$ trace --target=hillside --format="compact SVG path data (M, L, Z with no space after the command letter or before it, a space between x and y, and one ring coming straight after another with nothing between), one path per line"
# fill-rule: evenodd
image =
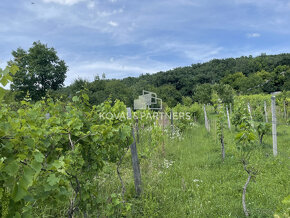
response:
M173 106L182 101L182 96L189 96L195 101L203 103L210 103L204 101L196 94L200 88L207 95L211 95L212 91L212 85L216 84L223 85L228 85L233 89L232 91L238 94L247 94L270 93L275 91L290 90L290 53L286 54L270 55L263 54L256 57L248 56L243 56L238 58L216 59L200 64L200 63L189 66L176 68L168 71L142 75L136 78L130 77L121 80L113 79L102 79L97 77L92 83L81 79L77 80L70 86L62 90L61 93L71 94L86 87L88 91L92 103L97 104L104 101L110 95L112 99L120 99L129 105L132 105L134 99L141 93L143 89L156 92L168 105ZM218 89L225 89L225 86Z

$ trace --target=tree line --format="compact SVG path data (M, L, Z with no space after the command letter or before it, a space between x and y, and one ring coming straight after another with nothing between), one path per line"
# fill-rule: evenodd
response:
M232 103L234 94L241 95L267 93L290 90L290 54L286 54L270 55L262 54L256 57L251 56L243 56L238 58L214 59L208 62L193 64L190 66L176 68L165 72L161 71L154 74L142 74L138 77L129 77L122 79L106 79L104 74L100 77L97 73L93 81L90 82L81 78L75 80L71 85L64 87L64 82L68 68L64 61L59 58L55 49L48 47L40 42L34 42L31 48L27 51L20 48L12 52L13 59L8 62L8 66L16 66L19 68L18 72L12 75L13 79L11 86L11 93L7 94L8 98L22 99L28 94L34 100L38 100L48 94L53 97L62 97L68 99L80 90L86 90L91 104L100 104L109 97L113 100L119 99L129 106L133 106L133 102L143 90L149 90L155 92L168 106L173 107L185 100L185 97L195 102L204 103L212 103L212 95L216 93L220 96L225 103Z

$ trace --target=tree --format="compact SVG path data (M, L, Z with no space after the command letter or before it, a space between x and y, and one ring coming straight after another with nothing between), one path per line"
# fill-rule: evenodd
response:
M285 90L289 90L290 68L290 67L285 65L281 66L279 66L274 69L275 79L275 84L277 88L277 90ZM282 86L282 89L281 88Z
M213 88L216 92L219 98L221 99L222 103L229 104L233 104L234 102L234 95L235 93L233 89L230 85L226 84L215 84L213 87Z
M162 86L157 88L156 91L157 94L159 98L161 98L163 102L166 102L169 107L173 107L179 104L177 103L182 101L182 97L180 93L181 92L178 92L174 86L170 84L166 85L162 85Z
M263 83L261 87L263 91L263 92L270 93L275 91L276 90L275 83L275 73L273 72L270 73L264 70L262 70L256 73L263 81Z
M129 88L124 85L120 80L109 80L104 84L106 84L104 92L105 96L108 97L110 96L112 101L119 100L120 100L126 104L127 105L131 105L129 104L133 102L133 98Z
M225 84L228 84L234 89L240 93L242 92L246 92L247 88L246 86L247 84L247 77L241 72L236 72L236 73L228 75L227 76L223 78L221 82Z
M183 105L190 107L193 103L192 97L191 99L189 96L184 97L183 95L182 97L182 101Z
M11 52L14 58L15 59L7 63L10 66L15 65L20 69L17 73L13 75L13 82L11 85L11 90L16 92L16 98L21 99L29 92L30 96L33 100L38 100L45 96L48 90L56 90L62 87L64 81L66 77L67 67L64 61L59 59L56 52L54 48L48 48L47 45L43 44L39 42L34 42L32 47L27 51L19 47L16 51Z
M246 89L246 93L251 94L258 94L262 92L262 88L265 82L264 81L260 76L255 73L253 73L248 76L246 81L247 81L246 85L244 86L248 89Z
M288 91L290 91L290 72L288 76L287 74L288 79L286 81L283 86L283 90Z
M206 84L198 85L196 86L193 92L194 92L194 96L193 97L194 101L196 101L200 103L204 104L213 103L211 102L212 90L212 86L210 84L204 83Z

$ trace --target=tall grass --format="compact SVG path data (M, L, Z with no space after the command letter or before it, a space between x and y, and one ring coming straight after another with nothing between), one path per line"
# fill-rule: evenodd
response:
M124 160L121 171L126 187L125 201L128 210L124 209L124 205L120 202L114 206L111 193L120 193L120 184L113 166L109 166L102 176L106 179L99 186L101 203L100 210L96 213L100 216L107 216L105 212L108 208L113 211L109 216L118 217L124 216L131 217L244 217L241 201L242 195L242 189L247 177L239 160L239 156L235 148L234 133L227 131L225 137L226 147L226 159L222 163L220 146L215 138L215 132L208 133L202 125L186 131L182 140L174 140L166 139L165 144L165 155L161 150L161 146L150 149L150 153L144 151L150 142L150 137L141 137L141 141L138 145L142 175L143 193L140 198L135 198L134 191L134 186L129 153ZM271 136L266 136L264 145L258 145L251 159L251 164L258 169L258 174L255 180L249 184L246 197L248 210L253 217L272 217L276 213L285 213L287 206L281 203L284 198L290 194L289 176L290 172L290 151L289 147L290 137L290 126L278 126L278 158L272 156Z

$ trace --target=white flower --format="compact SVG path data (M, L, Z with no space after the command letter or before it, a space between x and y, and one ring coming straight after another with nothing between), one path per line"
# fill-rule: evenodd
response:
M164 163L163 164L164 168L166 168L166 169L170 167L174 162L175 161L172 161L164 159Z

